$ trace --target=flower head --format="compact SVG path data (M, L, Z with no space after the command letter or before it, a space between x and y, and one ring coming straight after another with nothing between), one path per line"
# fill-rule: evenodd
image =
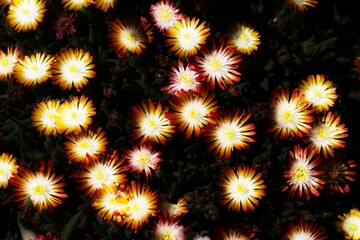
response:
M317 153L321 153L326 159L330 156L330 157L334 157L334 149L343 148L345 147L346 143L344 140L348 135L347 134L348 129L346 128L345 124L341 123L341 119L340 116L332 112L328 112L319 118L313 125L307 139L310 144L310 148L315 149Z
M184 198L179 198L177 202L178 203L172 203L164 199L165 200L161 201L161 206L163 211L163 215L169 216L167 217L170 219L178 219L185 214L189 212L188 204Z
M72 10L79 11L82 7L86 8L93 3L93 0L61 0L61 2L64 8L67 8L68 10Z
M74 35L75 34L77 30L76 26L77 22L77 20L75 12L62 12L58 14L57 13L57 17L53 24L54 29L56 34L56 40L62 40L64 37L69 36L69 37Z
M20 54L20 49L16 47L14 48L11 46L10 45L7 49L7 53L0 49L0 80L5 80L5 81L13 74L15 65L19 61L21 53Z
M2 153L0 156L0 188L2 188L6 189L8 186L8 182L9 180L13 175L17 173L17 170L19 166L17 164L17 160L12 154L6 153Z
M153 172L157 170L159 162L163 161L164 160L160 157L162 153L162 152L155 149L154 149L153 145L147 144L145 144L140 146L134 145L133 144L131 148L125 148L121 149L124 153L123 157L129 166L132 172L139 174L141 173L145 173L146 177L148 178L152 176Z
M284 234L284 240L323 240L328 238L328 236L319 228L315 222L306 221L303 217L300 217L300 218L287 224Z
M88 80L95 77L96 73L94 70L95 64L93 64L93 58L90 54L90 52L85 52L81 49L74 49L70 48L59 53L55 54L55 60L52 65L53 78L52 76L53 83L59 85L62 90L74 88L79 91L83 88L83 86L88 84Z
M188 90L198 91L201 87L201 82L199 81L199 77L200 77L199 73L192 68L189 64L183 63L179 58L177 66L173 66L170 68L169 79L169 84L161 89L161 91L165 91L169 94L173 94L175 95L182 91L190 91Z
M111 47L115 49L116 54L121 57L129 52L137 55L141 55L146 48L149 43L151 43L153 37L151 27L149 23L143 18L137 19L139 18L130 17L129 20L122 21L117 18L110 23L110 32L108 33L108 37Z
M286 184L282 187L282 191L289 191L289 195L293 198L296 194L296 197L300 198L305 197L308 201L311 197L311 195L318 196L320 195L319 189L322 189L324 184L327 183L322 178L325 172L318 170L318 166L322 160L319 156L315 154L315 151L308 150L308 148L302 148L297 143L294 147L294 151L289 151L288 160L288 166L285 170L283 176L286 180Z
M308 75L306 81L302 80L299 86L301 93L305 95L305 100L309 102L312 108L317 112L325 112L329 110L329 108L333 106L337 97L336 92L336 88L332 86L332 81L325 79L325 75L321 74L317 74L315 75Z
M303 13L304 12L309 9L307 8L310 7L314 8L319 3L315 0L284 0L284 3L289 5L295 9L296 10Z
M74 171L72 174L74 180L78 185L76 189L79 190L86 190L83 196L92 198L97 191L106 187L110 187L115 184L115 185L119 185L127 182L126 172L129 168L122 163L124 163L123 159L119 159L119 156L115 150L104 153L99 154L94 157L90 160L88 165L84 165L82 169Z
M58 111L60 105L60 101L59 100L55 100L49 99L50 100L38 102L36 106L36 107L33 108L31 118L32 122L32 126L39 132L44 134L46 136L53 136L57 135L57 128L56 121L59 117L60 115Z
M173 1L169 0L161 0L163 1L159 1L155 4L150 5L150 14L154 23L155 23L155 27L156 27L162 32L166 31L169 28L173 26L176 21L181 19L184 17L183 15L177 7L175 7Z
M64 103L62 103L58 109L59 117L57 118L55 123L58 127L58 132L67 135L72 132L78 133L81 132L82 128L86 129L92 122L92 118L96 113L95 108L92 102L87 96L81 95L80 97L74 96L70 99L66 99Z
M237 212L244 211L242 212L254 211L256 206L259 204L259 200L265 195L266 184L264 183L264 179L262 179L262 173L258 172L258 174L255 169L250 166L244 165L238 165L233 168L229 166L223 168L223 176L220 176L218 179L219 192L218 193L221 204L225 205L229 210Z
M234 110L224 110L213 113L210 114L209 122L203 129L203 135L205 138L205 140L209 145L207 150L211 152L220 159L228 159L234 150L234 148L238 150L249 148L249 143L255 142L254 138L252 138L255 134L255 125L252 123L247 123L251 115L250 113L246 113L238 108Z
M169 112L168 111L168 107L163 108L162 103L155 103L150 99L146 100L148 101L143 101L139 104L132 107L131 110L130 115L132 131L130 134L130 138L134 140L140 139L140 145L147 141L152 142L165 144L168 139L172 138L172 135L175 131L175 126L171 124L165 113Z
M116 4L116 0L96 0L95 3L94 2L96 8L102 10L100 11L107 12L109 8L113 9L114 8Z
M210 118L210 113L217 111L219 107L216 100L214 100L215 95L207 92L204 90L198 93L190 90L186 92L182 90L179 94L175 95L170 99L169 104L170 111L166 115L174 125L176 125L180 132L185 132L185 139L189 139L193 135L199 138L201 134L201 130L208 122L208 118Z
M30 56L25 56L16 63L14 67L14 76L17 82L26 86L31 86L42 83L48 80L52 75L51 64L54 59L51 55L37 52L37 53Z
M215 38L211 38L207 45L203 45L200 51L201 55L195 56L196 68L200 75L200 79L202 79L211 90L215 90L215 85L217 85L223 90L228 88L228 86L240 81L239 63L242 61L239 54L235 52L235 48L225 44L223 36L218 40L213 39Z
M62 204L62 199L67 198L67 194L64 193L63 187L65 186L65 182L63 180L63 174L57 175L54 171L51 161L48 161L47 164L43 161L39 161L36 165L35 171L24 165L20 165L18 169L18 173L11 177L9 181L12 186L12 192L13 198L15 202L19 202L19 206L24 209L27 199L31 201L36 210L40 212L44 209L48 211L52 211L56 207Z
M127 215L123 223L128 228L132 231L136 232L139 228L148 223L151 217L156 215L158 210L158 203L157 194L155 191L151 190L149 186L141 183L141 182L132 181L129 187L129 198Z
M199 25L200 20L194 17L192 18L188 17L184 17L174 23L172 27L168 28L165 35L166 35L165 44L169 47L169 51L175 54L176 56L181 57L185 56L186 57L192 56L197 54L201 47L201 45L205 44L208 36L210 35L210 28L206 27L205 22L201 22Z
M241 24L237 23L231 28L227 34L228 35L227 44L228 44L236 49L240 53L249 55L251 54L258 49L258 45L260 45L260 36L259 32L254 29L253 27L249 26L246 24Z
M88 165L91 158L95 157L95 155L101 154L105 152L108 141L104 131L102 131L101 127L94 129L91 127L87 129L82 129L81 133L71 133L67 135L67 141L64 142L64 148L65 154L69 162L78 163Z
M160 216L159 220L156 223L153 228L152 234L153 234L155 240L185 240L185 236L184 232L188 229L183 226L179 224L179 220L170 220L165 217Z
M7 18L9 25L17 31L18 33L30 30L35 30L38 28L38 24L43 21L44 15L46 11L46 1L40 0L13 0L9 8Z
M338 216L338 220L336 224L341 230L344 236L344 239L359 240L360 238L360 211L356 208L352 208L350 211Z
M220 225L216 226L215 231L216 229L216 235L217 239L230 240L254 240L258 238L255 238L256 231L248 225L232 224L234 225L227 224L225 225Z
M311 128L311 124L314 120L312 115L312 111L309 107L309 103L305 99L305 95L301 93L299 89L295 89L289 97L289 90L280 89L280 90L276 92L274 97L272 100L273 111L272 122L272 126L269 130L269 132L272 132L274 136L280 135L280 140L285 140L291 137L303 137L303 134L308 134Z

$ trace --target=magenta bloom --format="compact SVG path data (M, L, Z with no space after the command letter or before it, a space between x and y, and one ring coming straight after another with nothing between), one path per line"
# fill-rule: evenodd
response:
M74 12L64 12L57 14L57 20L55 20L54 24L54 28L56 32L56 40L62 40L64 37L69 36L73 36L76 32L77 30L76 25L76 21L77 19Z

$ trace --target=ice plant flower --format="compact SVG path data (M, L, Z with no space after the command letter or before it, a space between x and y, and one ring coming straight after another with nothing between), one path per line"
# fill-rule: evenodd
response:
M14 47L10 46L6 48L8 49L7 50L6 54L3 50L0 49L0 80L8 80L13 73L14 71L15 64L19 61L21 53L19 48L18 47L12 48Z
M115 6L116 2L116 0L95 0L94 4L96 8L102 10L100 11L106 12L111 8L112 10Z
M64 143L64 151L68 161L72 163L76 163L88 165L91 158L93 158L97 155L104 153L106 150L106 146L108 142L105 132L99 127L94 130L92 126L86 129L82 128L82 131L79 133L71 133L66 135L67 139Z
M58 85L63 90L70 89L74 87L79 92L84 86L88 84L89 79L94 78L97 73L93 70L95 66L93 62L93 58L90 54L90 52L85 52L84 50L76 48L76 49L69 48L54 55L55 59L52 65L52 71L53 75L52 79L54 84Z
M200 75L200 77L211 90L215 90L215 85L219 86L223 91L235 83L240 81L240 72L238 71L240 63L242 60L239 53L236 52L235 48L231 47L230 45L226 45L224 37L220 37L220 39L216 40L213 38L210 39L207 44L203 45L201 49L199 54L195 57L196 69Z
M137 55L141 55L146 48L149 43L151 43L153 37L151 27L149 23L143 18L137 19L139 18L131 17L127 20L122 21L117 18L111 22L109 26L110 30L108 34L108 38L110 45L115 51L118 56L121 57L127 54L127 51Z
M110 187L115 184L115 185L119 185L127 182L126 172L128 168L124 163L123 159L119 159L118 153L115 150L100 154L99 154L91 158L88 165L84 165L81 169L73 171L72 175L74 182L79 185L75 188L78 190L85 190L84 197L92 198L96 192L100 189L104 189L106 186Z
M156 103L152 100L148 99L136 105L131 108L130 117L130 124L132 128L130 133L130 137L133 141L140 139L140 146L147 141L154 143L160 143L165 145L168 139L172 138L172 135L175 131L175 126L171 124L169 119L165 116L168 111L168 107L163 107L160 102Z
M30 169L25 165L20 165L17 172L9 181L12 187L12 193L14 201L19 203L20 208L25 208L27 199L31 201L33 205L38 212L42 212L44 209L48 211L52 211L57 206L62 204L62 199L67 198L67 195L64 191L65 182L63 180L64 174L56 174L53 169L51 160L47 162L41 161L37 162L35 170Z
M293 151L289 151L288 160L288 165L283 174L283 176L286 180L286 182L281 189L283 191L287 191L291 198L292 197L302 198L303 196L307 200L311 199L312 195L316 196L320 196L319 188L321 190L326 182L322 178L324 177L325 171L319 170L319 165L323 159L318 155L316 154L314 150L310 150L307 148L301 148L299 144L296 144Z
M173 26L175 22L183 18L185 16L181 13L179 8L175 7L173 1L169 0L162 0L164 1L159 1L155 4L150 5L150 15L154 23L154 26L158 28L160 32L164 32L169 28Z
M253 167L242 164L234 167L228 166L223 168L223 175L218 177L218 195L220 203L225 206L231 211L237 212L244 211L242 212L254 211L256 206L258 205L261 198L265 196L265 192L266 186L262 177L262 173L256 171Z
M154 238L154 240L185 240L185 231L188 229L183 226L179 224L179 220L174 220L168 219L165 217L160 216L159 220L156 223L153 227L152 233Z
M129 188L128 208L127 215L123 223L127 228L134 232L137 232L139 228L148 223L151 217L156 215L158 210L158 203L157 194L155 191L151 190L149 186L136 181L131 181Z
M234 226L230 225L219 225L215 227L217 240L218 239L231 240L254 240L258 238L255 238L256 230L247 225L243 226L238 224L234 224Z
M220 159L226 159L230 158L231 154L234 150L234 148L238 150L249 148L249 143L255 142L253 137L255 134L255 125L252 123L248 123L251 114L237 108L232 110L224 110L213 113L210 114L210 118L208 119L208 123L203 129L202 135L204 136L205 140L208 144L208 151L212 152L216 156Z
M260 33L253 28L254 27L249 26L246 24L241 24L237 23L231 28L227 34L228 35L226 43L231 46L235 48L236 50L242 54L250 55L251 54L259 48L257 47L261 44L260 37Z
M82 128L86 129L93 122L92 117L96 114L96 110L91 99L84 95L79 96L74 96L70 99L66 99L60 106L58 110L59 118L57 118L55 123L58 127L58 132L61 134L67 135L72 132L78 133L81 132Z
M54 59L51 55L44 53L36 52L38 53L33 54L29 56L25 56L16 63L14 67L14 76L17 82L25 86L33 86L42 83L46 81L52 76L51 65Z
M296 10L302 13L309 9L307 8L310 7L315 8L318 3L317 1L313 0L284 0L284 3L289 5L295 9Z
M175 22L172 27L167 29L165 35L166 36L165 43L171 53L172 52L175 56L182 57L187 57L192 56L197 54L203 44L205 44L210 33L210 28L206 26L206 22L201 22L200 24L200 19L194 18L196 17L191 18L187 16Z
M97 190L91 202L92 207L96 210L98 210L97 215L103 219L108 222L115 222L121 224L126 216L129 209L128 200L128 194L126 186L121 186L113 184L109 186L106 185L102 188Z
M306 221L303 217L301 217L296 221L295 221L288 223L284 232L284 240L323 240L328 238L328 235L323 232L317 225L315 222Z
M199 73L193 69L190 64L185 63L179 59L178 62L177 66L173 66L170 68L169 77L169 82L167 86L161 88L161 91L164 91L170 94L176 95L178 93L182 91L180 90L188 91L190 90L197 91L201 88L202 84L199 80Z
M329 108L333 106L337 97L336 92L336 88L332 86L332 81L326 80L325 75L321 74L317 74L315 75L311 75L307 76L306 81L301 79L301 84L299 84L299 88L301 93L305 95L305 100L309 102L312 108L317 112L325 112L329 110Z
M86 8L93 3L93 0L61 0L63 7L69 10L73 10L78 11L82 8Z
M46 11L46 1L40 0L13 0L10 6L8 11L7 18L9 24L17 33L22 32L30 30L35 30L38 28L38 24L43 21L44 15Z
M334 150L339 148L343 148L346 146L346 142L343 140L348 136L347 133L348 129L347 129L345 124L341 123L341 117L333 112L328 112L322 116L313 124L310 132L307 139L311 148L315 149L317 153L321 153L326 159L330 157L334 157Z
M56 36L56 40L61 40L65 38L67 36L72 36L76 33L77 29L76 27L77 21L76 15L75 12L62 12L58 14L57 13L56 19L53 24L53 27L55 31Z
M38 132L42 133L46 136L53 136L57 135L57 127L56 123L57 117L58 119L60 115L58 111L60 104L60 100L56 100L50 99L48 100L39 102L33 109L31 115L32 125Z
M17 173L18 166L16 156L15 158L12 154L6 153L5 152L0 155L0 188L2 188L6 189L8 186L9 179L15 174Z
M338 216L338 220L336 224L340 229L343 233L344 239L355 240L359 240L360 238L360 211L356 208L351 208L350 211Z
M162 152L156 149L150 144L144 144L139 146L133 145L129 148L125 148L119 149L124 153L123 158L129 166L132 172L138 174L144 173L147 179L152 176L153 172L157 170L159 162L164 161L161 157Z
M201 129L209 122L207 118L210 118L210 113L217 111L219 107L215 99L214 101L215 95L204 90L198 93L191 90L187 92L182 90L179 94L173 96L169 101L169 105L170 111L166 115L170 120L172 124L176 125L180 132L185 132L185 140L190 139L194 135L198 138L201 134Z
M280 135L280 140L285 140L289 138L296 137L303 137L304 134L308 134L311 128L311 124L314 120L312 114L312 110L308 108L310 104L305 100L305 95L301 93L299 89L295 89L289 97L289 89L282 89L282 88L275 92L275 95L272 100L273 111L272 122L272 126L267 130L273 133L274 137Z
M172 220L179 219L185 214L189 212L188 204L184 198L179 198L177 202L178 203L172 203L166 200L161 201L160 205L161 205L163 211L163 215L167 215L169 219L174 219Z

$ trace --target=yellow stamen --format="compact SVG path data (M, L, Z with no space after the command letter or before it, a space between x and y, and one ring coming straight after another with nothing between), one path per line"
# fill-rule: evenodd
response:
M303 166L297 166L294 171L294 178L296 182L303 182L307 180L309 175L309 171L307 167Z

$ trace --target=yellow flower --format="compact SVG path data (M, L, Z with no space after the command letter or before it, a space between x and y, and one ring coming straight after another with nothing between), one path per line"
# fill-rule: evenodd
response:
M313 8L317 6L315 5L319 3L318 2L314 0L284 0L284 3L289 5L295 9L296 10L303 13L304 12L309 9L308 8L308 7L312 7Z
M169 28L173 26L176 21L181 19L182 17L183 19L183 14L181 14L179 8L175 7L173 1L169 0L165 0L163 1L159 1L155 4L150 5L150 14L154 23L155 27L156 27L162 32L166 31Z
M32 110L31 121L32 119L32 126L35 127L38 132L42 133L46 136L53 136L57 135L57 127L56 123L57 117L58 119L60 115L58 111L60 105L60 101L58 100L51 100L50 98L50 100L39 102L36 107Z
M241 53L249 55L258 49L258 45L260 45L260 35L258 31L257 31L252 27L248 26L244 24L236 24L232 27L231 27L227 34L228 36L227 43Z
M9 180L13 175L17 173L17 170L19 166L17 164L17 160L12 154L6 153L2 153L0 156L0 188L4 188L4 189L8 187L8 182Z
M286 229L284 233L285 235L284 240L323 240L328 239L328 235L327 235L317 226L316 222L313 222L307 221L302 217L300 217L300 218L296 220L289 223L288 224Z
M93 0L61 0L61 4L62 3L64 8L68 8L68 10L73 10L77 11L84 7L85 8L86 8L91 4L93 3Z
M95 0L95 4L94 2L96 8L99 9L104 12L108 12L106 11L111 8L113 9L115 7L116 1L117 0Z
M344 236L344 239L355 240L359 240L360 238L360 212L357 208L353 208L348 212L338 216L339 221L336 222L336 224L341 230Z
M265 195L265 190L267 186L262 178L262 173L257 173L255 169L249 166L243 165L238 165L234 168L228 166L223 169L223 176L218 177L219 197L220 203L226 206L229 210L237 212L244 211L242 212L254 211L256 206L259 204L259 200Z
M174 53L175 56L182 57L187 57L192 56L197 54L201 47L201 45L205 44L208 36L210 35L210 28L206 27L205 22L201 22L199 25L200 19L195 18L185 17L174 23L172 27L168 28L165 35L166 36L165 43L170 52Z
M46 11L46 1L38 0L13 0L9 8L7 18L9 25L13 28L18 32L22 32L30 30L36 30L39 23L43 21L44 15Z
M37 53L30 56L24 56L20 61L15 64L14 69L14 76L17 82L25 86L31 86L42 83L48 80L52 75L51 68L51 64L54 59L51 55L43 53Z
M9 79L9 77L13 74L15 65L19 60L21 54L19 48L15 47L14 49L11 45L7 49L7 53L0 49L0 79L5 81Z
M52 68L53 78L52 76L53 83L59 85L62 90L70 90L73 86L79 92L83 87L83 86L88 84L88 79L94 78L97 73L93 70L96 64L93 64L93 58L90 54L90 52L85 52L81 49L71 49L71 48L54 55L55 60L52 64Z

